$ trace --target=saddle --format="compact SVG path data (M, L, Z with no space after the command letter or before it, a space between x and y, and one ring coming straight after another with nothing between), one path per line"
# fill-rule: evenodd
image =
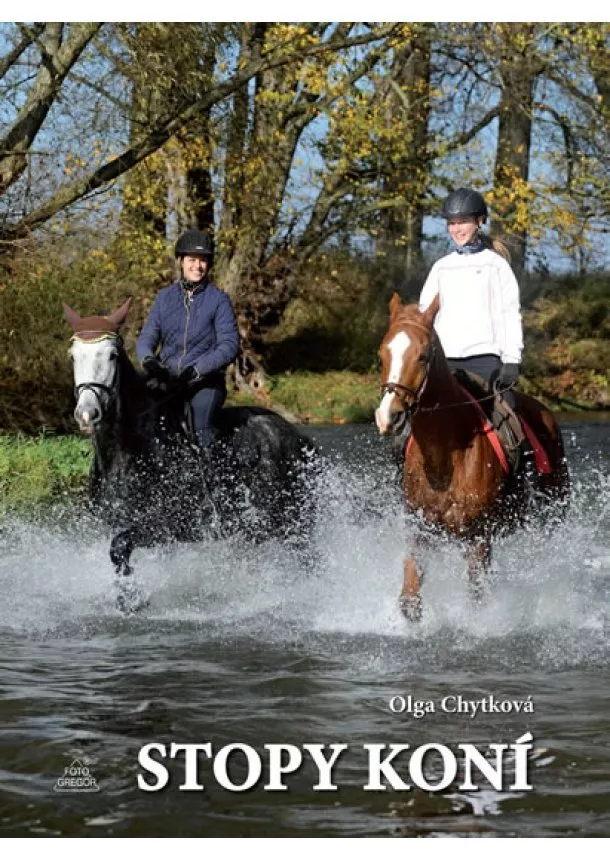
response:
M506 401L500 392L491 391L486 382L479 375L459 369L455 372L454 376L462 387L475 399L495 432L503 450L509 469L512 474L516 473L520 465L521 457L524 452L524 443L528 438L522 424L522 420Z

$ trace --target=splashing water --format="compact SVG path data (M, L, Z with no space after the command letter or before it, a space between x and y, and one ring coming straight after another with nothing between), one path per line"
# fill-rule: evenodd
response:
M359 439L356 464L342 453L329 459L329 465L315 490L320 500L318 521L311 544L312 564L307 570L290 548L272 540L255 548L233 539L139 550L134 553L135 580L150 602L141 620L191 623L198 626L206 637L245 635L272 642L319 635L396 637L421 643L443 636L457 641L491 639L527 634L545 643L545 657L553 663L583 660L583 649L590 648L589 658L600 659L608 617L610 558L607 545L608 478L598 466L585 462L574 478L573 501L564 523L551 532L533 525L495 543L487 597L482 606L470 603L464 560L456 544L439 538L429 554L423 589L424 615L420 625L409 625L397 609L403 557L416 530L415 522L404 515L391 463L380 459L379 452ZM121 621L115 607L114 571L108 557L109 535L100 532L97 524L83 517L60 529L15 521L5 524L1 534L0 586L5 599L0 610L0 628L27 635L43 635L67 625L88 630ZM564 650L566 636L573 641L568 653Z

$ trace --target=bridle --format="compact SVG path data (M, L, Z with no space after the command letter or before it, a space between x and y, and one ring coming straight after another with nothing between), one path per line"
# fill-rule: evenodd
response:
M454 403L443 405L436 404L429 407L420 407L420 400L425 390L438 342L436 337L431 345L424 376L417 389L413 389L401 383L395 382L382 383L381 388L382 396L386 393L394 394L399 400L408 416L412 416L417 412L436 412L466 406L472 406L473 402L480 404L496 398L497 394L495 390L489 395L476 398L469 393L468 399L460 400ZM407 402L406 397L412 397L411 403Z
M102 393L107 395L106 409L111 404L116 397L116 382L118 371L118 365L116 365L113 378L110 384L101 383L93 381L80 383L74 387L74 392L77 403L81 395L84 391L90 391L96 398L101 412L103 412L103 407L101 395ZM116 341L118 346L122 344L122 339L118 333L107 332L103 331L88 331L76 333L72 336L71 341L87 344L100 342L104 340L111 339ZM84 338L79 335L83 334L96 334L100 336L93 338Z
M382 397L386 392L395 395L399 400L404 410L408 415L412 415L420 409L420 400L426 387L429 377L431 366L435 356L437 341L436 336L431 341L427 356L424 375L416 390L399 382L387 382L381 384L381 389ZM412 398L410 402L406 402L408 397Z
M108 397L105 406L106 410L116 399L118 394L116 385L118 370L118 363L113 378L109 385L93 381L80 383L74 387L74 393L77 403L83 391L90 391L96 398L101 412L104 412L101 395L104 394ZM118 346L122 346L123 341L120 334L106 331L92 331L75 332L70 341L88 344L100 342L107 339L115 340ZM139 410L134 413L137 417L154 411L165 405L179 396L180 391L174 391L166 397L157 400L151 405ZM99 336L82 338L80 334L93 335Z

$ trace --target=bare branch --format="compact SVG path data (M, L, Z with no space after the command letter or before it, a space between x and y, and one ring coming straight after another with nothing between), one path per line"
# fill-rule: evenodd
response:
M68 76L71 80L88 88L100 95L119 110L125 116L129 115L130 109L130 105L114 95L101 85L89 79L82 75L73 72Z
M44 29L44 23L35 23L31 29L24 26L19 27L23 37L7 55L0 62L0 78L4 77L7 71L12 67L27 48L35 41L37 37Z
M23 236L77 200L114 180L158 149L180 130L182 126L225 99L256 75L268 69L277 68L304 56L312 56L377 41L390 35L398 25L391 23L363 35L350 38L330 39L322 43L303 47L291 45L289 50L276 50L252 61L243 69L235 73L225 81L214 86L202 97L190 103L184 103L172 116L162 119L146 133L134 140L132 144L119 155L81 179L63 186L41 206L23 217L20 222L4 228L3 233L6 238Z
M454 138L442 147L435 147L430 152L430 158L436 158L448 151L452 151L461 147L468 143L484 128L495 118L499 115L500 109L499 105L486 112L482 118L469 129Z
M26 162L24 155L39 131L53 103L57 97L64 79L92 37L99 29L101 25L97 23L74 24L65 43L60 44L62 25L49 24L44 39L47 57L43 59L36 79L21 110L10 128L0 142L0 150L13 150L13 155L0 157L0 191L5 190L19 177L25 168Z

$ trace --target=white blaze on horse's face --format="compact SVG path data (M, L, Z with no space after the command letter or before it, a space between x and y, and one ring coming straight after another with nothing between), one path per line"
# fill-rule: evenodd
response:
M73 359L74 381L77 399L74 415L81 431L89 436L100 421L111 397L111 390L116 379L118 352L115 337L108 337L100 340L90 341L74 339L70 351Z
M399 383L402 373L405 355L411 343L410 339L406 333L401 331L394 336L387 345L390 355L390 369L386 383ZM386 391L383 396L380 404L375 413L376 424L381 434L390 434L393 421L393 415L392 408L396 394Z

